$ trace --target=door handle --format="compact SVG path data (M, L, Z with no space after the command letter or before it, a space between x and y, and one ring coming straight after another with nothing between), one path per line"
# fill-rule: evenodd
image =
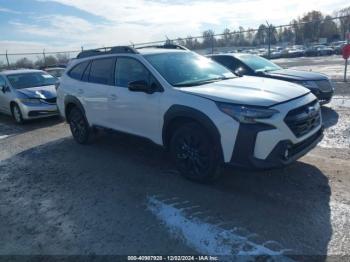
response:
M111 94L110 96L111 100L117 100L117 96L115 94Z
M82 89L78 89L78 94L83 94L84 92L84 90Z

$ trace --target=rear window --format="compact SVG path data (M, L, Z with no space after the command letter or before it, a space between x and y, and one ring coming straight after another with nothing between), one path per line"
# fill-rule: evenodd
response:
M83 74L89 62L90 61L87 61L80 63L77 65L73 67L74 68L70 70L69 75L71 77L74 79L79 80L81 80Z
M110 85L114 85L114 78L115 58L113 57L111 58L106 58L93 60L91 65L89 78L89 82L100 84Z

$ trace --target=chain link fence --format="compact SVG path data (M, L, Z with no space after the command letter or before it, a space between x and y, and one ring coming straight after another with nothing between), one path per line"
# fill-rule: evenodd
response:
M151 42L134 44L132 46L136 48L141 46L171 44L178 44L186 47L201 54L221 53L222 52L244 52L258 55L272 59L277 58L286 58L306 56L337 55L341 54L342 47L349 40L350 22L350 8L342 10L348 14L336 17L324 16L320 12L314 11L309 13L301 19L295 20L288 24L276 26L267 22L254 29L249 28L245 29L241 27L237 30L225 29L221 34L216 34L211 30L204 31L202 35L198 36L189 36L185 38L169 39ZM49 52L45 51L33 53L0 53L0 69L11 68L41 68L49 66L66 64L70 59L75 58L83 48L77 50L54 52Z

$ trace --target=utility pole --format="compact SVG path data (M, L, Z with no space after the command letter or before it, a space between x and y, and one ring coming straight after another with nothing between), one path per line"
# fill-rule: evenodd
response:
M8 52L6 49L6 57L8 70L10 67L10 65L8 57Z
M215 53L214 52L214 34L212 34L211 39L211 54Z
M268 26L268 57L270 60L271 48L271 26L268 22L267 20L266 22Z
M46 67L46 60L45 49L43 49L43 53L44 63L44 67Z

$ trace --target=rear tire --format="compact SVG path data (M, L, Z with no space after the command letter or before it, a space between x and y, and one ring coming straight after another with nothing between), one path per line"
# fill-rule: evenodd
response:
M23 116L21 111L18 105L17 104L13 104L11 107L12 116L15 121L19 124L23 124L24 122Z
M79 108L75 107L74 108L70 110L69 114L67 119L70 126L70 129L74 139L80 144L88 144L91 140L93 133L92 135L92 130L87 121L83 113Z
M184 177L191 180L202 183L209 183L218 179L221 173L220 171L221 164L219 150L219 145L215 144L212 139L202 126L196 123L187 123L177 129L171 138L170 143L170 150L171 156L177 168Z

